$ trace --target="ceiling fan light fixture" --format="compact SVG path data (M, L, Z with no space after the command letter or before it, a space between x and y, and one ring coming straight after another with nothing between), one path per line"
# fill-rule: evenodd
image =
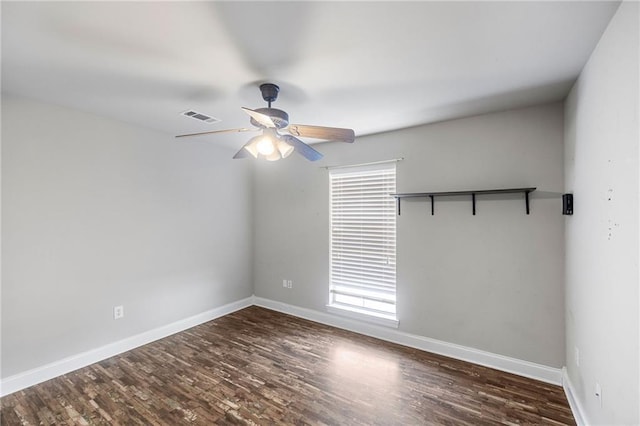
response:
M271 155L272 153L276 151L276 147L273 140L267 136L263 136L256 144L256 148L258 153L262 155L267 156Z
M279 152L276 148L270 155L265 155L264 158L268 161L276 161L281 159L282 157L280 151Z
M275 129L270 128L266 128L260 136L256 137L255 148L258 154L262 155L266 158L274 158L274 153L278 154L278 160L281 156L278 146L280 139L278 134ZM269 161L275 161L273 159Z
M254 137L244 146L244 149L250 153L254 158L258 158L258 154L259 154L257 147L258 142L264 137L261 135Z
M279 140L277 146L278 150L281 155L283 159L288 157L294 151L294 147L292 146L288 143L282 140Z

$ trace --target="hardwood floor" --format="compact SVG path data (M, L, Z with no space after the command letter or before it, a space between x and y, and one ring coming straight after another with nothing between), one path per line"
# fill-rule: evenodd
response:
M164 425L193 424L207 425L224 424L433 425L553 424L575 424L561 387L389 343L256 307L251 307L2 398L1 403L1 425L142 424Z

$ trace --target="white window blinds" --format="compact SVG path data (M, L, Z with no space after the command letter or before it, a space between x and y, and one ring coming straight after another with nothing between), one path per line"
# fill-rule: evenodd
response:
M339 169L330 171L330 223L331 227L330 305L356 311L361 313L395 318L396 308L396 219L395 200L390 194L396 191L396 169L395 164L356 169Z

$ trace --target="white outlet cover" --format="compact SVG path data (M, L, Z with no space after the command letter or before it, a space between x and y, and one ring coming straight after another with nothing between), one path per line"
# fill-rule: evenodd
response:
M122 305L114 307L113 311L114 319L119 319L123 317L124 315L124 309Z

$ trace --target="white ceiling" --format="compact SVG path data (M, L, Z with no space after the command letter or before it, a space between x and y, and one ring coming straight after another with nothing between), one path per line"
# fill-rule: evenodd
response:
M612 2L261 2L2 2L2 90L110 117L175 135L185 133L248 126L248 118L239 107L257 108L265 106L258 89L259 82L275 82L281 86L280 97L273 106L287 111L293 123L355 128L357 136L420 124L563 99L583 66L619 4ZM179 115L189 108L222 119L218 124L205 124ZM247 135L226 134L198 138L239 146Z

